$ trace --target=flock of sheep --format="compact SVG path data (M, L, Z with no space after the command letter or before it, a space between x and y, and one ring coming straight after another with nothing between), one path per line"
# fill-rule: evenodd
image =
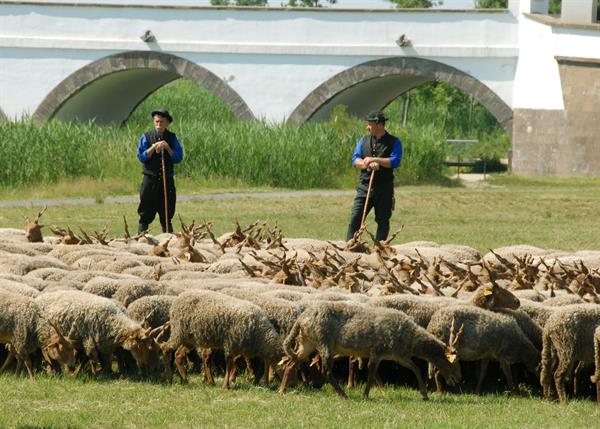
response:
M374 384L389 382L392 374L379 368L381 361L393 361L413 373L423 400L429 397L422 371L425 364L438 393L453 385L466 386L460 363L478 362L475 392L483 389L489 361L497 361L510 391L518 392L518 382L539 383L545 398L551 398L555 387L560 402L566 402L568 389L575 397L583 384L591 383L585 368L596 368L591 378L600 399L600 277L600 252L565 253L524 246L497 249L483 255L473 248L416 241L400 245L363 239L370 234L363 230L347 243L304 239L284 239L282 232L259 222L216 237L209 223L198 226L181 222L181 231L175 234L130 236L126 221L124 237L108 239L105 231L89 233L53 227L54 236L42 238L41 211L25 231L0 227L0 344L0 372L26 369L32 379L36 371L110 373L116 368L123 374L161 375L171 383L174 366L184 383L190 368L201 368L207 382L213 384L218 361L224 359L223 388L229 388L243 364L254 382L279 380L280 392L299 384L318 386L329 382L339 396L347 396L339 382L342 371L350 388L366 373L365 397ZM515 363L531 374L518 381L512 376ZM344 371L334 370L334 361L344 360Z

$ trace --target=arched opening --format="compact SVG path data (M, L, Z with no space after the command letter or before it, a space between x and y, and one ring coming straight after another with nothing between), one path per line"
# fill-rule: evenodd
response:
M322 84L309 94L296 108L289 117L288 122L299 123L310 121L321 121L329 118L334 107L341 104L348 106L348 112L354 116L362 117L370 111L383 108L401 95L413 88L432 81L444 82L470 95L490 112L510 137L512 133L512 109L493 91L475 78L455 68L435 61L409 57L398 57L371 61L358 65L338 74Z
M105 57L83 67L69 76L49 93L34 113L34 119L42 121L54 118L66 121L83 121L94 120L97 124L123 123L140 102L157 89L170 82L181 77L185 77L199 84L223 101L238 120L255 120L254 115L241 97L224 81L208 70L183 58L168 54L149 51L132 51Z

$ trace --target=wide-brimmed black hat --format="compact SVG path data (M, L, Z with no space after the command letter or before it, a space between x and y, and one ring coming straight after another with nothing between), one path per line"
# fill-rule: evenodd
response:
M151 117L153 117L156 115L162 116L163 117L167 119L170 123L173 122L173 117L172 117L167 109L156 109L151 112Z
M366 120L370 122L380 123L384 123L387 121L387 117L385 115L382 111L373 111L367 115Z

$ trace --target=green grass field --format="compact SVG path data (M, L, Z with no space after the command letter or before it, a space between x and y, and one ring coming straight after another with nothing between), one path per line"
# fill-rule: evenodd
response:
M422 401L417 390L406 387L373 388L369 400L362 399L360 387L348 390L349 400L339 399L328 385L323 390L298 389L279 396L276 386L256 387L240 379L232 390L224 391L219 387L208 386L198 377L194 377L189 385L184 386L176 382L172 385L117 379L103 380L56 378L40 376L34 384L27 379L5 375L0 378L0 394L3 398L0 413L0 427L87 428L196 428L204 427L235 428L327 427L378 428L414 427L425 428L597 428L600 410L591 400L575 400L564 406L535 397L492 394L477 396L470 394L431 394L429 402Z
M360 388L350 390L348 402L338 398L328 385L323 390L293 389L283 397L278 394L274 384L268 389L249 385L242 374L232 391L206 386L199 376L194 376L189 386L120 379L56 378L40 375L34 384L24 377L4 375L0 377L0 427L88 428L273 427L324 427L555 428L600 428L600 410L590 398L573 401L566 406L543 400L536 394L513 397L502 394L487 394L480 397L468 394L431 395L430 402L423 402L416 390L404 387L373 388L369 401L362 399ZM483 252L489 248L517 244L568 250L600 249L600 232L598 214L600 207L600 179L527 179L504 175L470 186L403 186L396 189L397 203L392 228L405 227L396 242L424 240L473 246ZM243 198L178 203L178 212L187 221L212 220L218 233L232 229L236 219L245 224L261 219L280 226L287 237L314 237L326 239L343 239L353 195L330 197L291 197L272 199ZM80 226L88 230L98 230L107 224L112 235L122 234L122 215L126 215L131 226L137 223L136 204L99 204L49 207L41 220L45 225ZM249 191L249 188L234 188L232 183L181 182L179 194ZM80 184L60 183L62 196L112 195L99 181ZM22 213L34 217L40 207L0 208L0 227L23 227ZM57 197L54 187L41 187L31 195L26 188L2 195L2 200L20 196ZM256 192L266 192L269 188L258 188Z
M529 179L500 175L471 186L401 186L396 188L396 208L392 220L392 231L404 224L404 229L395 242L422 240L434 241L443 244L463 244L485 251L490 248L516 244L527 244L544 248L567 250L600 249L600 229L597 215L600 211L600 179ZM216 231L220 233L232 230L236 220L245 225L259 219L279 225L287 237L311 237L325 239L344 239L353 195L255 199L249 198L178 202L177 213L187 222L209 220L214 222ZM83 206L70 205L49 207L42 219L43 224L75 227L80 226L87 230L99 230L108 224L109 236L123 235L122 215L126 216L130 226L137 225L137 204L104 204L100 202L110 193L103 191L100 183L92 182L86 186L76 183L57 185L64 190L63 197L82 196L82 189L88 189L87 197L96 197L98 204ZM234 188L223 185L184 181L178 188L179 195L224 192L269 192L269 188ZM0 226L22 228L24 224L22 215L34 217L41 207L0 208ZM38 188L34 198L57 197L52 187ZM17 198L28 193L26 189L22 191L14 190L11 196L3 195L2 199ZM375 226L372 213L367 220L372 230ZM135 190L139 182L128 184Z

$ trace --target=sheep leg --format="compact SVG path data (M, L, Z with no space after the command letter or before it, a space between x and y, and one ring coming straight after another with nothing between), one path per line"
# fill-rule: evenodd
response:
M550 336L548 334L544 334L543 339L543 345L541 355L541 362L540 383L543 388L543 395L545 399L550 399L552 392L552 382L553 362L553 349Z
M290 374L290 373L296 369L297 363L296 361L291 361L286 364L286 365L282 378L279 390L279 393L282 394L284 393L287 386Z
M212 349L203 349L201 353L202 356L203 372L207 384L211 385L215 385L215 383L212 374L211 362L210 359L212 355Z
M33 367L31 359L29 355L26 354L22 356L20 355L17 356L24 364L28 372L31 381L35 381L33 371Z
M369 392L375 380L377 372L378 367L380 363L380 359L375 358L371 356L368 363L368 375L367 382L364 389L363 396L368 399Z
M422 399L426 401L429 399L427 393L426 387L421 375L420 369L418 368L410 358L401 358L396 360L400 365L412 371L416 377L418 382L419 390L422 396Z
M261 379L257 378L257 377L253 366L251 361L248 357L244 356L244 358L247 370L249 380L254 382L254 384L259 384ZM268 373L267 376L268 378Z
M356 383L356 381L354 371L355 362L353 358L349 356L348 361L348 371L347 388L351 388L355 387Z
M173 355L173 350L169 347L163 344L161 348L165 365L165 382L171 385L173 377L172 361Z
M434 379L436 386L436 392L440 394L444 394L445 392L443 387L442 378L441 374L440 374L439 370L436 370L434 374Z
M517 389L513 379L510 364L506 362L500 362L500 365L503 372L507 380L508 386L512 393L514 394L518 393L518 389Z
M579 361L576 367L575 368L573 376L573 396L577 398L578 384L577 378L579 374L579 373L585 369L585 364L583 361Z
M15 358L15 356L13 352L11 350L10 352L1 368L0 369L0 374L4 373L4 372L13 362Z
M230 386L230 380L231 374L235 365L235 359L228 353L226 353L226 367L224 381L223 387L225 390L229 390Z
M333 355L327 350L320 353L323 367L322 370L326 378L332 386L337 394L343 398L347 399L347 396L343 389L341 388L335 379L332 372L333 360Z
M598 406L600 406L600 339L595 336L594 339L594 349L595 353L594 354L595 370L594 374L591 378L591 380L596 386L596 398Z
M478 382L476 386L476 390L475 391L477 395L480 395L483 382L487 373L488 365L489 365L489 361L488 359L484 359L480 361L479 368L479 373Z
M554 378L557 392L561 404L567 404L567 399L565 387L565 379L566 375L571 374L573 370L574 364L573 360L562 357L559 360L558 366L554 374Z
M175 364L181 379L181 383L187 384L188 380L185 368L186 357L189 350L184 346L180 346L175 353Z

